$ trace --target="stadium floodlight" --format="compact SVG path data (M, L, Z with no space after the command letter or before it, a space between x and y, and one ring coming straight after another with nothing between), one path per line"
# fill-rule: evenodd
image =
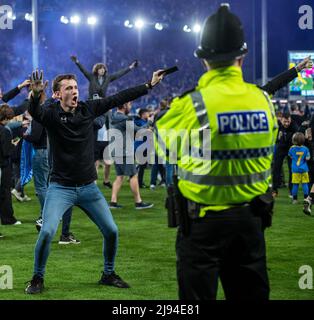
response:
M125 20L124 25L125 27L129 28L133 28L133 24L131 24L129 20Z
M26 13L25 16L25 20L31 22L33 21L33 17L32 14L28 13Z
M65 16L61 16L60 21L60 22L64 24L68 24L69 23L69 19Z
M16 15L11 11L10 10L7 14L7 18L12 20L16 20Z
M80 16L76 15L70 17L70 22L74 24L79 24L81 20Z
M191 32L191 28L187 25L186 24L183 28L183 31L186 32Z
M199 33L201 30L201 26L199 24L195 24L193 27L193 32L195 33Z
M89 18L88 16L87 23L90 25L95 25L97 22L97 18L94 16L90 16Z
M144 21L141 19L137 19L135 22L135 27L138 29L142 29L144 26Z
M155 29L159 31L163 30L164 27L163 26L161 23L156 23L155 25Z
M9 11L7 14L7 18L11 19L13 14L12 11Z

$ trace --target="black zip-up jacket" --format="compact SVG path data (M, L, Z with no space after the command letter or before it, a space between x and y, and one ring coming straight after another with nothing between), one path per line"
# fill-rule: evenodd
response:
M131 71L130 67L124 68L113 74L111 74L105 73L105 74L102 78L103 81L102 84L99 83L98 76L86 70L82 64L78 62L74 64L76 64L80 70L89 81L89 98L92 99L94 94L98 94L100 98L104 98L106 97L106 93L110 82L111 82L118 79L126 74Z
M22 137L27 141L33 144L34 149L47 149L47 133L45 129L41 124L34 120L32 120L31 125L31 132L29 135L25 135Z
M295 122L291 121L291 123L289 127L287 128L283 127L283 126L280 122L279 125L278 135L277 137L276 146L277 150L279 150L283 152L288 152L290 148L292 145L292 135L298 131L298 126Z
M260 87L259 88L265 91L269 94L272 95L277 91L284 87L285 86L298 76L298 74L295 67L292 68L278 75L270 81L265 85Z
M14 146L11 142L12 138L10 131L1 124L0 125L0 168L5 167L9 164L10 158L10 156L14 148Z
M17 87L15 87L15 88L4 94L3 93L2 101L4 101L6 103L13 99L20 93L20 89Z
M77 107L74 113L65 112L61 107L59 102L50 104L44 107L40 105L38 98L31 98L29 108L29 112L35 120L43 125L46 129L48 134L50 149L53 160L51 178L51 182L56 182L66 186L71 186L84 185L95 181L97 177L94 161L94 133L93 120L113 108L140 97L148 93L147 85L142 85L122 91L115 95L103 99L93 100L89 100L85 102L79 102Z

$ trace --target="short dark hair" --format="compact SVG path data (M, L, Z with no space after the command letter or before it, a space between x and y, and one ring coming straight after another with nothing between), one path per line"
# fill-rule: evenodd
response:
M142 117L143 114L147 112L149 112L149 110L145 108L143 108L139 110L139 117Z
M294 134L292 138L292 143L295 145L301 146L304 145L305 141L305 135L303 134L304 133L298 132Z
M53 92L59 91L61 86L61 81L64 80L73 80L77 81L77 79L75 75L73 74L63 74L59 75L53 80L52 87Z
M167 108L168 106L168 100L166 99L162 99L160 102L160 109L163 110Z
M14 116L14 112L12 108L8 105L7 104L4 104L0 105L0 121L9 120L11 120Z
M289 113L283 113L282 116L282 118L286 119L290 119L291 118L291 114Z

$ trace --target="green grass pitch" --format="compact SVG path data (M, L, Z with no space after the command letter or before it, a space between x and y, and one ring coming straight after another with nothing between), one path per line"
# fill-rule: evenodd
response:
M177 290L175 264L175 251L174 247L176 230L167 228L167 217L164 207L165 189L160 187L153 191L147 189L141 190L143 201L154 202L155 206L150 210L135 210L132 194L126 181L120 193L119 201L125 208L112 211L119 230L119 244L116 262L116 272L131 285L131 289L120 289L97 285L103 267L102 248L102 237L96 226L91 222L83 212L75 207L71 230L81 241L81 245L60 246L57 242L60 235L60 227L51 247L45 280L46 289L42 295L30 296L24 294L25 282L31 279L33 264L33 252L37 234L34 224L39 212L39 205L31 182L24 191L33 199L27 203L19 203L13 200L16 217L24 223L19 226L0 226L0 232L6 236L0 240L0 265L10 265L13 269L13 290L0 290L0 300L80 299L141 300L177 299ZM268 264L271 289L271 299L314 299L314 290L300 290L298 283L301 276L298 272L301 265L309 265L314 269L314 217L305 216L302 212L302 200L299 205L291 205L287 189L280 189L280 195L276 202L273 227L266 231ZM110 201L110 190L104 189L99 179L98 184L106 199ZM223 300L223 292L219 290L218 298ZM149 171L145 171L147 183Z

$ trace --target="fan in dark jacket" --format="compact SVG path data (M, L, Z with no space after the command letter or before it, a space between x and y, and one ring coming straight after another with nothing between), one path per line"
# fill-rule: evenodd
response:
M89 81L89 99L105 98L108 87L110 83L120 78L138 66L138 62L136 59L129 67L122 69L117 72L113 74L108 74L107 66L102 63L96 63L93 67L92 72L87 71L79 61L76 56L71 56L71 60L76 64L79 69Z
M14 147L15 146L11 143L12 137L11 133L9 129L5 127L9 120L13 118L14 114L12 109L8 105L4 104L0 106L0 213L1 223L4 225L9 225L22 224L14 217L14 213L12 205L11 190L11 168L10 157Z

